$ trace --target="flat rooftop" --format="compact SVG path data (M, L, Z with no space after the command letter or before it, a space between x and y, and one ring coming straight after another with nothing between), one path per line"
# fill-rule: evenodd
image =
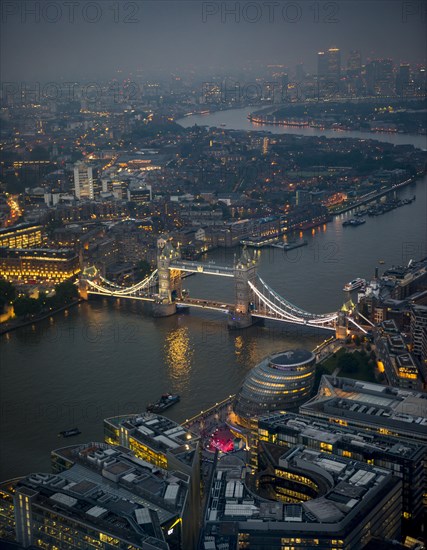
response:
M94 488L98 486L103 486L105 492L119 498L128 499L148 509L156 512L161 523L169 520L181 511L186 501L188 490L188 477L181 473L166 471L135 457L129 450L118 446L112 447L102 443L91 443L58 449L52 452L52 457L59 456L73 463L72 467L57 474L70 482L69 489L74 496L84 497L93 492ZM170 487L174 488L172 499ZM97 498L96 503L102 502Z
M296 504L285 504L281 502L267 502L248 489L245 482L245 464L229 461L227 456L220 460L214 473L207 509L206 526L221 525L221 529L225 522L239 522L239 528L258 530L279 530L285 532L306 532L312 534L324 530L323 523L331 524L347 520L353 528L352 519L356 520L359 513L367 514L372 507L398 482L390 471L360 462L309 449L301 445L292 448L279 458L279 467L313 477L323 476L328 487L326 492L320 497ZM243 521L248 523L243 528Z
M32 497L32 508L38 506L82 524L124 539L138 548L142 548L143 544L151 542L154 546L163 550L167 550L168 546L165 542L157 517L157 512L148 508L131 493L109 486L101 476L97 478L95 473L76 465L59 474L35 473L21 479L17 482L16 490ZM88 474L91 479L87 479Z
M301 414L277 412L261 417L258 422L259 429L267 429L274 433L290 433L297 437L303 437L335 445L340 442L344 445L356 446L362 450L384 452L391 456L418 459L419 455L427 451L427 447L418 441L404 441L400 438L369 432L363 431L355 427L346 427L321 419L315 419Z
M392 433L397 432L402 435L408 436L412 435L423 441L427 441L427 393L414 391L344 378L323 375L321 381L317 395L299 408L301 414L311 416L335 416L349 421L364 422L368 425L387 427Z
M167 453L172 454L186 464L192 464L198 444L199 437L179 424L170 419L157 414L147 412L139 414L106 418L103 423L109 424L117 428L121 427L126 429L136 440L149 444L151 448Z

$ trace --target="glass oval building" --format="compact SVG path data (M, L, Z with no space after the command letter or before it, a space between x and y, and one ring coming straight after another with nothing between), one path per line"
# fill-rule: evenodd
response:
M301 349L296 349L280 352L266 358L252 369L245 379L234 403L234 412L240 419L243 425L252 418L275 410L295 410L310 397L313 386L315 374L315 356L312 352Z

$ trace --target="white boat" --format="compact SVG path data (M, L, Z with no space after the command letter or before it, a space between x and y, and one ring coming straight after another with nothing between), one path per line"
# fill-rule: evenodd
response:
M365 286L366 284L366 280L361 278L356 278L350 282L345 285L343 289L345 291L352 291Z

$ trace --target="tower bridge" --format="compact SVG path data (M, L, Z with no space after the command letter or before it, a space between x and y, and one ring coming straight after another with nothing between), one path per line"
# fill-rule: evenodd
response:
M258 319L267 319L335 331L338 338L344 338L347 333L348 320L365 332L351 317L351 309L321 314L310 313L293 304L273 290L257 273L258 261L244 248L240 258L235 261L233 266L222 266L212 262L185 261L181 258L179 249L173 247L171 241L160 238L157 244L157 269L142 281L130 287L122 287L102 277L95 267L84 269L79 282L81 296L87 299L89 295L100 295L151 302L154 317L172 316L180 306L186 306L226 312L228 316L228 326L233 329L244 328L252 325ZM206 275L233 278L234 282L234 303L222 303L216 299L190 297L182 288L182 273L197 273Z

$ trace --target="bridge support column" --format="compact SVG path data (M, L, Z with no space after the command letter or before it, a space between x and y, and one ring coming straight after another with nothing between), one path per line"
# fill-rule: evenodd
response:
M255 323L250 312L250 305L253 298L251 292L248 282L255 282L257 270L257 260L248 253L246 247L244 247L241 256L234 266L235 294L235 306L234 311L229 313L228 320L228 325L229 329L237 329L246 328Z
M80 298L87 301L88 299L88 286L87 282L81 279L80 278L78 287L79 293Z
M174 303L158 303L154 302L152 305L152 311L153 317L165 317L173 315L176 313L176 304Z
M227 322L229 330L236 330L250 327L255 323L250 313L245 313L229 312Z
M336 335L336 339L339 340L344 340L347 336L347 321L346 316L344 311L339 311L335 329Z
M158 296L153 304L152 311L154 317L163 317L170 316L176 313L176 306L173 294L177 294L177 284L176 277L171 277L170 265L173 260L179 258L180 254L172 245L171 241L159 238L157 244L157 263L159 286L159 292Z

